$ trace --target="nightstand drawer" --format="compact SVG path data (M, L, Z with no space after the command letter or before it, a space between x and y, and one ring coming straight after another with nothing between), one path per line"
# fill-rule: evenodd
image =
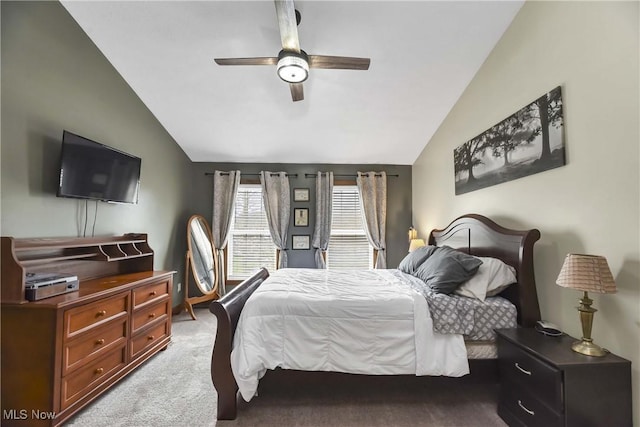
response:
M499 415L511 425L525 425L529 427L548 427L563 426L564 422L563 415L555 412L533 395L517 384L510 381L502 381L498 411Z
M553 367L534 357L522 349L505 340L499 340L498 350L499 356L499 366L501 382L506 381L514 382L533 395L538 396L540 400L546 404L554 411L562 412L563 405L562 392L562 375L561 371Z

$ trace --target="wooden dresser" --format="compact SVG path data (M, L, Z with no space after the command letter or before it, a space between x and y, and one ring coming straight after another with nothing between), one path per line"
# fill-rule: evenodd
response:
M171 339L171 312L173 271L153 271L153 253L144 234L130 234L122 236L97 238L42 239L16 239L2 236L1 379L2 426L55 426L62 423L154 354L166 348ZM28 273L65 273L77 276L80 283L77 291L33 301L25 300L25 280Z

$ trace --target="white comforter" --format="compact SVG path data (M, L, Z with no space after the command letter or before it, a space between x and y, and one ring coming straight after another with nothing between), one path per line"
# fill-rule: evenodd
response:
M434 333L426 299L408 286L408 280L420 280L397 270L332 271L316 269L282 269L274 272L248 299L242 312L234 338L231 362L233 373L243 398L248 401L255 395L259 380L268 369L280 368L310 371L329 371L364 374L387 375L406 374L460 376L470 373L462 335Z

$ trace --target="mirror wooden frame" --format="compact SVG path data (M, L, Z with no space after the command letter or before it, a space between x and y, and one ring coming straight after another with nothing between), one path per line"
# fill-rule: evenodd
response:
M219 272L217 250L213 247L211 230L208 223L204 217L200 215L192 215L187 222L187 250L185 260L184 301L183 303L184 309L188 311L193 320L197 320L193 308L195 304L214 300L219 298L218 287L219 283L218 270ZM191 235L192 223L199 220L204 226L212 252L213 260L213 269L215 273L215 279L211 290L207 291L201 288L196 268L193 262ZM197 287L202 294L198 296L189 297L189 278L190 274L194 277Z

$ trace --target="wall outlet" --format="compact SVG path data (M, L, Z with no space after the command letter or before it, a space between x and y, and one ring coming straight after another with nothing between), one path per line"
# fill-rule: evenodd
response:
M181 292L182 286L181 282L180 281L177 285L177 291L180 292Z

